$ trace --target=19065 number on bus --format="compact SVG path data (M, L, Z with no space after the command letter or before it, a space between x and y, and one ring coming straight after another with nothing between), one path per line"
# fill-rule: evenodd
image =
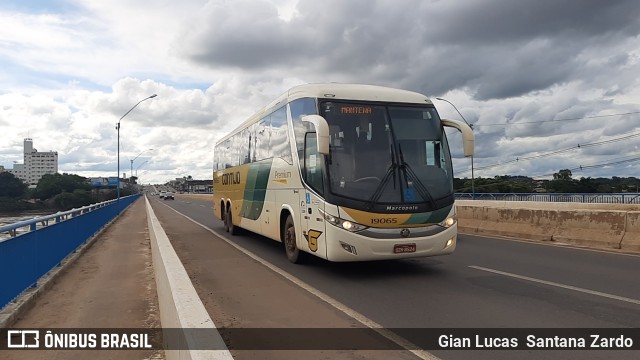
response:
M396 218L374 218L372 219L371 220L371 224L396 224L398 223L398 219Z

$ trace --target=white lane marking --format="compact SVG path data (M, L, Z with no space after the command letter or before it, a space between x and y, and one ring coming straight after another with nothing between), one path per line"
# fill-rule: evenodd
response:
M260 257L232 242L216 231L211 229L186 215L167 205L163 204L180 215L191 221L216 236L254 260L258 262L325 302L379 334L420 358L426 360L440 360L438 357L424 350L413 350L419 347L406 339L386 329L381 325L352 309L326 294L268 262Z
M511 277L519 279L543 284L562 288L576 291L593 295L630 303L640 305L640 300L624 297L606 293L563 284L529 277L511 273L483 267L471 265L469 267L474 269L493 273Z

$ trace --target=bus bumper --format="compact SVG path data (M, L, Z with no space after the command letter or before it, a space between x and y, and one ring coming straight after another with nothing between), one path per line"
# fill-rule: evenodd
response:
M382 260L425 257L450 254L455 250L457 241L457 222L454 225L437 234L425 237L380 239L367 237L346 231L337 227L327 224L325 238L328 243L327 250L327 259L331 261L340 262L359 261Z

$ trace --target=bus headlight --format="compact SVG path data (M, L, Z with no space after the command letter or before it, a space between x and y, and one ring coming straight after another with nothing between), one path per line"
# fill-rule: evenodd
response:
M444 221L443 221L438 224L443 227L448 228L452 226L456 223L456 219L457 220L455 215L447 217Z
M335 226L351 232L357 232L365 229L368 227L363 225L346 220L340 218L329 214L322 210L319 210L322 215L327 222Z

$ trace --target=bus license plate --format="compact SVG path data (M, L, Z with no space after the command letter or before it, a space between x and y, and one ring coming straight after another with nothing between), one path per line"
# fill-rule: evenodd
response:
M399 253L411 253L416 252L416 246L415 242L410 244L395 244L393 249L394 253L398 254Z

